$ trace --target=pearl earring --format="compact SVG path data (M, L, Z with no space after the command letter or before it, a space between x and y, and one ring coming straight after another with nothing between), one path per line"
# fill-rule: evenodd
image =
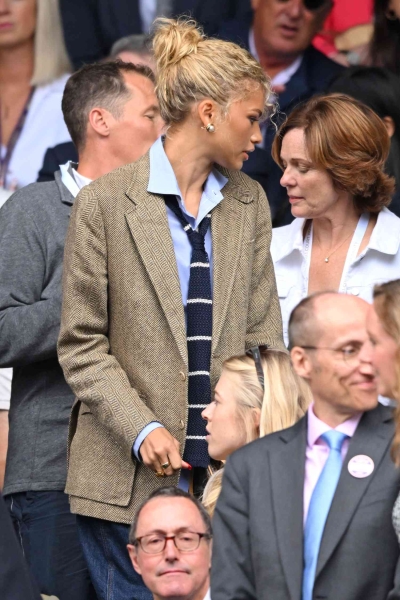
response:
M215 131L215 126L211 123L207 124L209 125L203 126L202 125L202 129L206 129L206 131L210 133L214 133Z

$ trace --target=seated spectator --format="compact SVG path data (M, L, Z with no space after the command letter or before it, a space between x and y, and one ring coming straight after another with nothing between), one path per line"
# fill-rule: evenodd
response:
M392 201L389 206L391 211L400 217L400 107L399 103L400 93L400 77L387 69L376 67L366 67L361 66L348 68L334 80L329 91L335 93L345 94L354 98L367 105L379 115L384 122L391 141L389 154L385 166L385 171L396 180L396 189Z
M1 143L1 157L0 186L3 190L0 197L0 204L15 190L36 181L47 148L70 139L61 111L61 99L70 66L65 49L57 3L53 0L26 0L22 2L3 2L0 15L2 26L0 30L0 59Z
M392 510L400 485L400 472L391 461L390 448L394 433L391 408L378 404L376 381L370 360L362 356L362 348L367 339L366 322L369 304L357 297L343 294L320 293L303 300L292 313L290 324L290 346L294 369L310 386L314 401L304 418L290 428L267 436L243 447L228 458L221 492L213 519L214 536L211 581L212 600L275 600L331 598L336 600L384 600L400 598L400 549L392 524Z
M335 0L321 32L316 35L313 41L314 47L322 52L333 60L345 65L349 64L347 52L357 52L358 48L370 42L372 32L373 0L352 0L350 4L347 0Z
M400 5L398 0L375 0L374 7L374 34L370 46L367 51L365 60L366 64L387 68L397 75L400 75Z
M400 351L400 279L374 287L374 303L370 306L367 316L367 330L369 338L362 351L365 360L370 360L375 369L379 394L395 399L397 403L395 418L396 431L392 448L392 457L398 468L400 464L400 384L399 369L400 363L399 359ZM394 506L393 517L393 522L397 536L400 542L400 494Z
M60 0L61 11L68 52L76 69L84 63L92 62L106 57L109 53L113 44L121 38L135 34L148 34L155 19L160 16L177 17L183 14L190 15L203 27L206 34L210 36L215 35L223 22L250 12L250 0L107 0Z
M125 62L131 62L137 64L144 64L151 68L154 72L155 64L152 54L152 50L150 45L149 36L143 34L139 35L132 35L122 38L114 43L111 49L110 56L111 59L115 59L119 58Z
M334 290L359 296L371 302L374 284L399 277L400 268L400 219L385 207L390 204L394 189L394 181L384 171L390 147L390 139L383 121L367 106L347 96L331 95L312 99L292 112L277 134L273 147L273 156L284 172L280 183L287 189L294 221L288 226L274 229L271 247L283 320L284 335L287 343L289 315L298 302L307 295L317 291Z
M225 461L232 452L244 445L258 438L293 425L306 411L311 399L309 388L297 375L292 368L289 354L279 350L255 347L245 355L231 358L224 363L222 373L215 390L213 401L203 412L202 416L207 422L207 438L209 455L216 460ZM210 478L203 495L203 504L212 517L216 502L220 492L223 473L222 468Z
M152 593L154 600L210 600L209 591L209 573L211 565L212 531L210 518L200 502L188 493L176 487L164 487L152 493L137 512L130 531L128 549L132 564L136 572L142 576L146 585Z
M64 242L74 198L82 187L111 170L135 160L146 151L160 133L161 123L158 119L158 105L154 90L154 76L149 68L116 61L86 66L72 76L66 84L62 104L66 124L79 153L79 164L63 164L53 183L35 183L15 193L0 210L0 366L15 367L11 399L9 444L4 491L5 499L26 558L42 593L55 594L62 600L89 600L94 597L78 536L76 516L70 513L68 497L64 492L66 481L68 423L74 396L65 380L57 359L57 339L60 327L61 299L61 284Z
M263 142L258 146L244 165L243 171L258 181L266 192L270 204L274 227L292 222L292 217L286 191L279 185L280 175L279 169L271 158L271 149L276 129L276 124L299 103L319 93L326 91L332 79L343 70L343 67L332 61L313 47L312 40L321 27L332 6L332 0L251 0L255 16L233 22L220 29L220 37L239 43L250 51L271 78L277 95L280 112L275 118L275 123L271 123L263 128Z

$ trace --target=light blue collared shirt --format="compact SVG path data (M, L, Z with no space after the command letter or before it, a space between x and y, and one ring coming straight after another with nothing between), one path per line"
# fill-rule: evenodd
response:
M223 200L222 189L228 181L217 169L213 169L206 180L200 202L197 218L187 212L184 203L175 174L164 150L161 136L153 145L150 150L150 176L147 191L156 194L176 196L181 209L193 229L197 228L205 216ZM190 267L192 248L188 237L176 215L166 206L168 221L174 247L182 296L182 301L186 312L190 272ZM138 459L140 446L149 433L159 427L163 427L159 422L153 422L146 426L136 438L133 449L135 455ZM209 258L211 277L212 282L213 266L211 229L209 228L205 237L205 247Z

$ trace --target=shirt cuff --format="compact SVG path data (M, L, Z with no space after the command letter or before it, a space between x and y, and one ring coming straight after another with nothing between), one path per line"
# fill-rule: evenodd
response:
M148 435L154 430L158 428L165 428L162 424L158 422L153 422L144 427L144 428L137 437L134 443L133 448L133 452L136 459L140 461L141 460L140 451L140 447L143 442Z

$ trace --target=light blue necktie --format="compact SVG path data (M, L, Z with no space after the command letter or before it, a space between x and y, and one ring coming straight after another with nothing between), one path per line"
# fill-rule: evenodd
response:
M341 449L344 441L348 436L335 430L330 430L320 437L325 440L330 449L330 453L312 494L307 517L304 534L304 562L303 583L302 600L312 600L313 590L317 563L321 541L326 521L340 476L342 465Z

